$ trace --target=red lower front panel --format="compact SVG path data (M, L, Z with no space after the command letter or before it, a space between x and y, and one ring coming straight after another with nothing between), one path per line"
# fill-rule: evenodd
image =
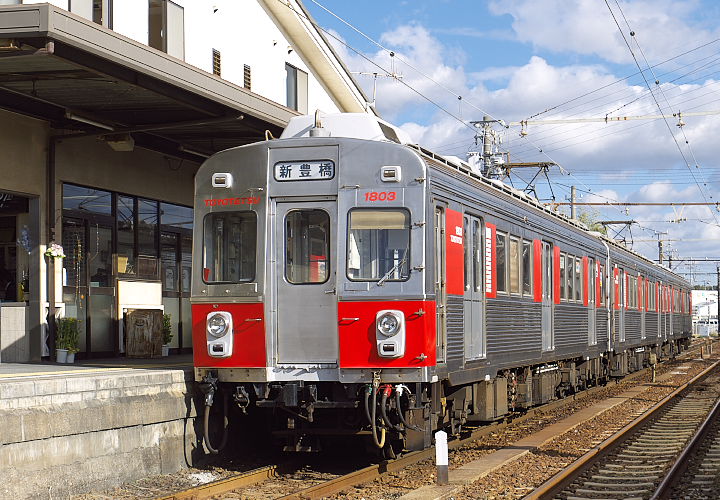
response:
M370 367L397 368L434 366L436 362L436 307L434 301L384 301L380 302L338 302L339 359L340 368L363 368ZM404 313L406 324L406 336L405 355L399 358L383 358L378 355L376 337L376 316L378 312L385 309L399 310Z
M199 367L243 367L254 368L267 366L264 314L262 303L242 304L192 304L194 366ZM224 311L232 313L233 325L233 350L231 356L224 358L209 356L207 346L206 319L209 312Z

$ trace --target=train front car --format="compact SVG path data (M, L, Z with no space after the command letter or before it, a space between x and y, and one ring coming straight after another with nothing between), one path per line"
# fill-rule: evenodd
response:
M222 152L209 159L196 174L194 272L192 302L195 374L209 404L221 399L242 412L259 416L283 442L285 451L317 451L321 436L361 435L373 446L392 454L392 448L428 446L429 433L420 431L427 399L420 388L432 379L435 362L435 302L427 293L426 262L427 174L425 165L413 151L388 141L400 132L365 116L345 116L334 132L350 120L353 135L364 139L333 137L309 117L294 118L284 135L300 137L267 141Z

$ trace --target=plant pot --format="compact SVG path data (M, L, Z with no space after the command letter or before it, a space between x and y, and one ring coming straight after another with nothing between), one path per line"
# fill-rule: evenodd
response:
M165 357L169 356L169 352L170 346L168 345L162 345L162 356Z
M68 350L66 349L56 349L56 361L59 363L65 363L67 362L68 354Z
M68 352L66 360L67 363L74 363L75 359L75 352Z

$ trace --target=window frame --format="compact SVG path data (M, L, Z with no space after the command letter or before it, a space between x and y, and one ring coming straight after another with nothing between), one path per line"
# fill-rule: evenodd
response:
M377 282L380 278L363 278L365 279L354 278L349 275L348 254L350 246L351 216L354 212L388 211L401 212L405 213L407 217L408 226L406 230L408 235L407 258L406 264L407 268L407 276L403 279L397 279L389 278L384 282L406 282L410 279L412 271L411 261L412 263L412 223L410 210L406 208L386 207L354 207L347 211L346 247L344 263L345 267L345 275L348 280L352 282L358 282L373 283Z
M584 299L584 286L583 273L582 258L575 256L574 265L575 267L574 272L575 284L574 282L575 289L574 298L576 303L583 303Z
M508 234L504 232L496 230L495 254L496 262L496 293L509 295L508 278ZM503 243L502 248L502 267L500 256L501 247L498 243L502 240ZM501 266L502 268L502 281L501 278Z
M200 272L202 282L208 285L231 284L255 283L257 278L258 256L258 217L257 212L250 210L226 210L207 213L203 218L202 229L202 240L201 244L202 248L201 261L203 271L205 268L207 253L206 251L207 247L205 237L207 224L210 218L215 216L229 214L252 214L255 225L255 254L252 279L233 281L208 281L205 277L204 271Z
M288 284L297 286L308 285L319 285L327 283L330 279L331 274L330 269L332 266L331 258L332 246L332 221L331 214L326 210L322 208L294 208L286 212L283 219L283 253L284 257L283 262L283 277ZM291 281L288 274L288 249L287 228L288 218L293 214L302 212L322 212L327 218L326 245L326 272L324 281Z
M521 239L512 235L508 235L508 253L508 294L516 296L522 296L522 264L521 243ZM516 255L513 259L512 250L513 245L515 248ZM515 279L513 279L513 267L515 267L516 274Z
M522 295L531 297L534 296L533 281L534 250L532 241L525 239L522 240L521 273L522 274L521 281L522 281L521 285ZM527 264L525 258L527 255ZM526 247L528 251L525 253Z

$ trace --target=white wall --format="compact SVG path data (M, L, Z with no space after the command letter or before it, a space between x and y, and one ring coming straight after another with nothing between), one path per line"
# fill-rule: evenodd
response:
M212 74L212 48L221 51L221 78L243 87L245 63L251 66L251 91L286 106L286 62L308 73L308 68L256 0L174 0L184 8L185 38L185 61ZM143 43L148 42L148 0L123 0L114 2L113 19L113 29L118 33ZM338 109L316 78L309 74L308 83L308 109L311 113L318 108L328 112L338 112Z

